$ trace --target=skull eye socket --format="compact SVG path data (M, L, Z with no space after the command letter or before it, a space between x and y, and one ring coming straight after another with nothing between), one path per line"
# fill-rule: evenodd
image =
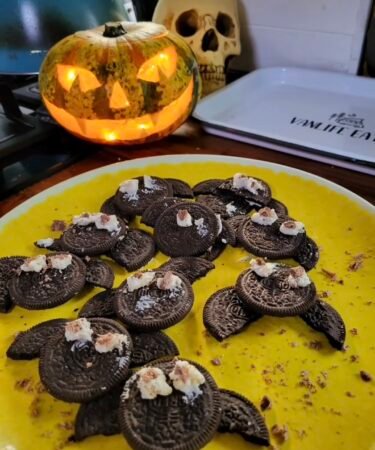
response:
M235 25L231 17L228 15L224 13L219 12L216 21L216 27L219 33L226 37L233 38L235 37Z
M197 32L198 28L199 16L196 10L192 9L181 14L176 22L176 29L179 34L184 37L189 37L193 35Z

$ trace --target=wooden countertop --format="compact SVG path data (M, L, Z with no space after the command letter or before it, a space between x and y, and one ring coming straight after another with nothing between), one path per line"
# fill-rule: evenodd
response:
M101 147L93 146L93 152L88 156L57 173L3 200L0 205L0 216L34 195L60 182L78 174L115 162L137 158L160 155L173 154L212 154L238 156L278 163L300 169L321 176L347 188L375 204L375 178L371 176L326 164L270 150L255 146L205 134L197 122L188 122L173 135L159 142L135 147Z

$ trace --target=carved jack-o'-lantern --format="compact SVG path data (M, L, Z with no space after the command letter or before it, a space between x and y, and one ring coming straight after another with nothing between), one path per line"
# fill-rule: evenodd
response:
M81 137L98 143L125 144L139 143L159 139L172 132L185 121L195 106L200 94L200 82L198 65L189 46L179 37L166 30L163 26L151 23L137 23L120 22L107 24L91 30L78 32L60 41L49 52L41 68L39 82L41 95L48 110L57 122L72 133Z

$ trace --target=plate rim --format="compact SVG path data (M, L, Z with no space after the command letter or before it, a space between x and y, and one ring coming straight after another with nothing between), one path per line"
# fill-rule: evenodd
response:
M294 167L272 162L243 157L227 155L199 154L167 154L152 156L135 158L110 164L93 169L74 176L58 183L36 194L23 202L8 212L0 218L0 231L10 222L26 212L34 206L54 195L83 182L88 181L94 176L98 176L106 174L115 173L122 170L147 167L153 164L159 164L194 163L210 162L236 164L263 168L298 176L304 179L311 180L332 190L342 194L355 202L367 211L375 215L375 206L357 194L342 186L334 182L319 176Z

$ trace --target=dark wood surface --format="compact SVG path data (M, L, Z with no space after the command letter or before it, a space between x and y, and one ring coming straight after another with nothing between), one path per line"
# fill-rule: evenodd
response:
M137 147L101 147L93 146L93 152L87 157L57 173L37 183L2 201L0 205L0 216L34 195L64 180L89 170L120 161L151 156L171 154L211 154L237 156L278 163L304 170L310 173L316 174L330 180L351 190L374 204L375 200L375 178L371 176L325 164L263 148L205 134L196 122L190 122L182 127L173 135L159 142Z

